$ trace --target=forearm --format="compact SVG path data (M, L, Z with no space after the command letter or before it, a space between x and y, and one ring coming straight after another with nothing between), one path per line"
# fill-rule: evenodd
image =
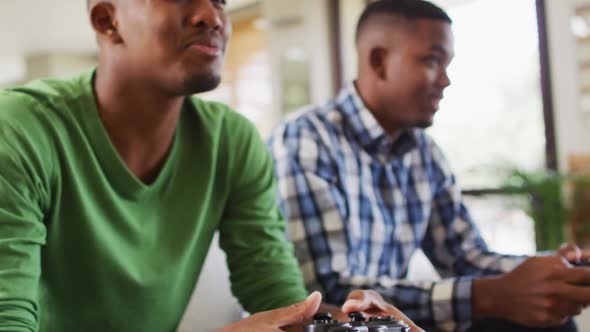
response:
M286 306L305 299L308 294L304 286L302 278L290 250L283 248L281 241L275 241L275 246L269 241L257 241L266 244L262 248L235 248L224 243L222 246L228 254L228 265L231 271L232 291L247 311L254 313Z
M14 214L0 206L0 320L0 331L23 332L36 332L38 328L40 305L38 297L39 279L41 273L40 248L45 242L45 228L41 222L25 220L24 218L11 218ZM2 194L0 189L0 201L2 201ZM0 176L0 183L3 181Z

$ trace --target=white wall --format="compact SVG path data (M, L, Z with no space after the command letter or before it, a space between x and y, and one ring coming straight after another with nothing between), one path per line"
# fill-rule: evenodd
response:
M590 0L545 0L546 6L547 23L552 85L554 113L559 167L563 170L567 170L567 157L572 154L590 154L590 114L582 112L579 105L578 80L575 39L570 28L570 20L574 12L575 6L579 4L590 4ZM580 331L590 331L590 310L585 310L576 320Z
M576 49L575 40L570 28L570 21L576 4L590 4L590 0L546 0L549 48L554 106L554 112L559 165L561 169L567 169L567 157L572 154L590 154L590 113L583 113L579 105L580 97L578 90L578 76L576 58Z
M345 1L340 1L340 17L341 33L340 40L342 56L342 75L345 82L347 82L357 77L357 55L355 42L356 24L365 6L366 0L347 0Z
M273 85L273 109L280 110L281 106L279 97L281 92L281 82L278 73L281 73L280 59L285 56L285 52L291 49L298 49L303 51L309 62L310 68L309 72L311 80L311 103L316 104L322 103L333 95L334 88L332 79L334 74L332 63L329 35L329 27L327 17L327 0L301 0L297 1L285 0L262 0L263 16L268 22L267 38L271 53L272 59ZM282 116L278 112L277 117Z
M86 15L85 0L54 0L50 1L40 0L0 0L0 39L2 43L0 50L0 56L22 56L31 52L58 51L86 51L96 49L96 44Z

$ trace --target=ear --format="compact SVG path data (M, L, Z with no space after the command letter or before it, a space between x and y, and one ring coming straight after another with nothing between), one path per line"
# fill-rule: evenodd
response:
M382 80L386 80L386 64L387 50L384 48L379 46L371 49L369 53L369 64L371 69L375 74L375 76Z
M109 41L112 43L117 44L122 43L122 39L117 28L118 28L118 22L115 15L116 12L115 7L111 2L101 1L92 5L92 6L89 10L89 15L92 27L96 33L99 41Z

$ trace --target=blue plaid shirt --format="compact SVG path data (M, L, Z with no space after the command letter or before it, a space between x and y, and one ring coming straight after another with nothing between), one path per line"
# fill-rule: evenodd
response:
M341 305L351 290L361 288L374 289L418 324L448 331L463 331L469 326L471 319L471 284L474 277L503 273L511 270L525 258L490 253L462 201L461 192L446 160L435 142L421 129L407 130L395 139L387 135L363 103L354 86L350 84L335 98L322 107L303 110L284 122L274 130L269 143L275 162L279 205L288 221L288 234L293 243L308 289L322 291L326 302ZM406 279L410 258L420 247L441 276L441 280L410 281Z

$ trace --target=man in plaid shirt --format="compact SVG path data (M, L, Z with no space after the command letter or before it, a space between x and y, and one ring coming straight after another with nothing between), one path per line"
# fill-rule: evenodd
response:
M432 122L445 88L450 85L446 70L454 55L451 20L443 10L428 2L420 0L383 0L371 3L362 14L357 27L358 78L344 88L338 96L320 107L308 109L296 114L274 130L269 143L275 162L280 207L289 221L289 237L294 242L299 262L309 289L323 291L328 303L341 304L351 289L364 288L375 290L421 326L450 331L577 331L571 319L590 303L590 288L578 285L590 282L590 269L573 267L569 262L590 256L574 245L563 246L555 255L531 258L503 255L489 251L462 201L460 189L448 164L438 146L424 131ZM439 281L406 281L410 257L421 248L442 277Z

